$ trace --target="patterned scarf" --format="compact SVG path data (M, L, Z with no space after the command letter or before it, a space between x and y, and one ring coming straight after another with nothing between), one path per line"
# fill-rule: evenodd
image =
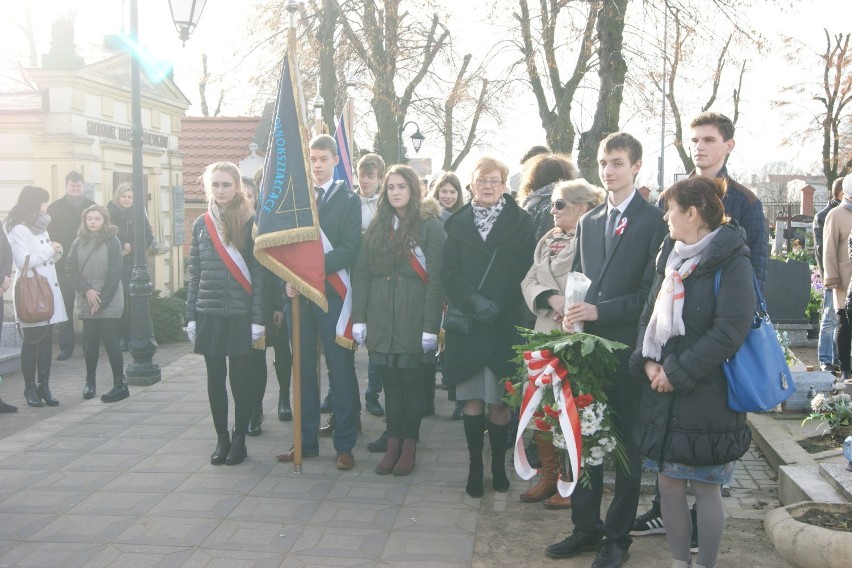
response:
M566 233L557 227L550 235L546 237L546 244L548 248L550 258L556 258L560 253L574 237L574 233Z
M718 233L721 228L718 228L690 246L677 240L667 260L665 270L665 278L662 283L643 339L642 352L643 356L659 361L661 357L662 346L673 337L686 334L682 314L685 295L683 281L692 273L699 263L703 251Z
M483 241L485 241L490 231L494 225L505 204L505 198L501 196L500 200L494 205L490 207L481 207L475 204L472 204L475 225Z

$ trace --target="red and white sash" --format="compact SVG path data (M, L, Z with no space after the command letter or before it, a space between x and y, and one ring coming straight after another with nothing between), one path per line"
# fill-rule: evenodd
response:
M410 244L410 249L408 255L408 261L411 267L424 284L428 285L429 281L427 270L425 254L420 246L412 240ZM399 218L394 215L393 224L393 231L390 235L392 240L399 225Z
M240 284L246 292L251 296L252 290L251 276L247 265L241 253L231 244L226 244L223 242L215 220L209 211L204 214L204 221L210 235L211 240L219 255L229 272Z
M351 349L355 349L355 344L352 333L352 288L349 273L347 269L341 269L335 273L326 275L326 279L341 298L343 301L341 312L336 325L336 342L342 346ZM333 247L324 233L320 230L324 254L333 250Z

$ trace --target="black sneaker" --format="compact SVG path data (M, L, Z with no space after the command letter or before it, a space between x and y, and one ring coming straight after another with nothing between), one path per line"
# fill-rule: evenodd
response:
M698 537L698 533L697 510L694 504L690 512L691 513L692 527L690 549L690 553L696 554L699 552Z
M379 453L387 451L387 440L388 438L387 431L384 431L379 438L367 444L367 448L369 452L374 453Z
M665 534L666 532L658 503L654 503L650 510L635 519L631 530L629 534L632 536L643 536L657 534Z

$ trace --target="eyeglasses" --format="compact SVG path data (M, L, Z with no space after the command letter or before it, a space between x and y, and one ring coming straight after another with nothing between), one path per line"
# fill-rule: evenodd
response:
M495 188L499 188L503 185L503 181L498 179L486 179L480 178L475 180L475 184L478 189L483 189L490 185Z
M560 211L570 204L565 201L566 200L559 198L561 199L554 200L552 204L555 209Z

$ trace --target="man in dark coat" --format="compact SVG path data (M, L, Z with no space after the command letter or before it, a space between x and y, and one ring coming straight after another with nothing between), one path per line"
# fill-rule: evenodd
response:
M59 337L58 341L60 350L57 359L61 361L71 357L75 345L73 309L75 294L73 286L66 274L66 259L80 227L82 212L96 203L84 196L84 177L76 171L71 171L65 177L65 195L52 203L48 207L47 212L51 219L48 229L52 239L62 245L63 255L61 259L56 262L56 270L60 288L68 317L67 321L59 324Z
M837 319L833 303L833 293L829 288L823 288L823 311L820 328L820 333L818 343L818 357L822 371L833 371L839 367L839 358L836 344L834 340L834 335ZM843 197L842 185L843 177L836 179L832 186L832 196L826 207L820 210L815 217L813 223L814 238L816 251L816 262L822 275L823 269L823 233L826 218L829 212L840 204Z
M345 301L327 278L326 283L327 313L312 303L300 298L297 290L288 284L286 290L291 301L301 301L301 347L302 456L307 457L317 456L319 451L318 435L320 418L320 402L317 372L318 362L318 342L321 341L330 380L334 394L332 408L335 418L333 441L337 454L337 469L348 470L355 466L352 451L356 443L360 395L354 365L354 342L345 347L338 342L336 329ZM332 248L324 254L326 276L333 275L342 270L349 271L354 267L361 244L361 203L357 195L350 191L345 182L333 180L334 167L339 160L336 142L329 135L320 135L311 140L309 158L320 227ZM294 449L278 456L278 461L291 462L295 459ZM284 306L291 320L290 302Z
M639 320L653 282L653 263L667 230L662 211L644 200L634 188L635 177L641 166L642 146L634 137L623 131L606 136L598 148L599 175L608 193L607 202L597 207L581 218L576 232L577 246L572 269L585 275L592 281L585 300L567 307L563 325L566 330L580 323L586 332L623 343L633 348ZM641 475L640 457L633 437L640 397L641 383L629 373L628 361L631 352L629 348L618 352L618 366L610 378L612 383L607 390L608 402L614 412L614 424L624 445L629 471L616 470L615 493L604 522L600 516L603 488L603 466L586 466L592 486L578 485L572 496L572 517L574 532L562 541L547 548L546 553L553 558L569 558L585 551L598 550L592 568L616 568L624 563L632 540L629 535L638 504Z

